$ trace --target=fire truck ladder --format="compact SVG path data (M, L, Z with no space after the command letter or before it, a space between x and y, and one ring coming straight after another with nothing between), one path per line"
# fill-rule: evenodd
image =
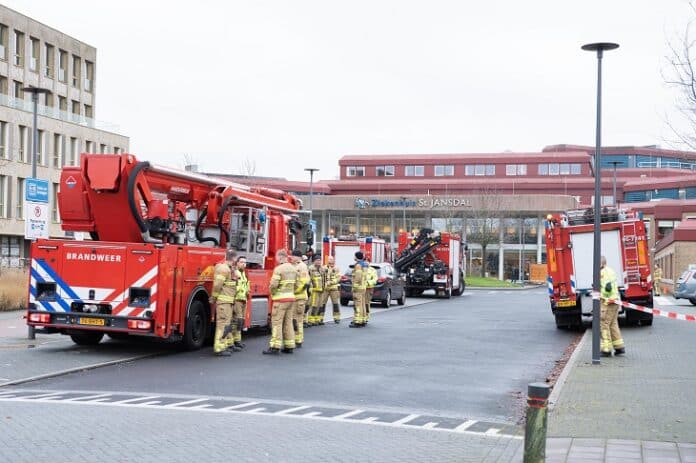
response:
M623 223L623 241L625 256L625 269L626 284L627 286L633 283L640 282L640 275L638 253L638 243L636 233L636 223L631 221Z
M394 267L398 272L402 272L408 267L417 261L439 243L440 243L441 239L440 235L435 235L433 230L429 229L422 229L416 237L412 241L409 246L401 254L394 263Z

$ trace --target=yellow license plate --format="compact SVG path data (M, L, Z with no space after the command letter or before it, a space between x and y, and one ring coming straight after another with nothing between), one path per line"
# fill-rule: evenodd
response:
M104 326L105 324L105 320L100 318L94 318L80 317L78 323L81 324L85 325Z
M557 307L572 307L576 306L576 301L574 300L562 300L557 302Z

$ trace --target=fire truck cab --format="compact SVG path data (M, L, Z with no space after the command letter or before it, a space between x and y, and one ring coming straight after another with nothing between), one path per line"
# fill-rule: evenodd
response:
M563 214L549 214L545 222L545 231L548 275L547 284L551 308L558 328L583 328L583 316L592 316L592 299L583 300L582 295L591 295L593 282L594 212L591 208L569 211ZM617 273L621 300L648 307L653 307L653 291L646 230L640 214L604 207L601 216L601 254L607 258L607 265ZM631 310L625 311L621 308L627 324L651 325L653 316L647 313Z

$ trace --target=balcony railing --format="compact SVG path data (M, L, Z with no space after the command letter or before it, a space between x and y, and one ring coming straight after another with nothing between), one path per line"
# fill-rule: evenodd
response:
M54 107L49 107L38 103L37 108L37 114L59 120L91 128L113 132L117 132L120 128L117 125L102 121L98 121L94 119L64 111ZM33 101L2 94L0 94L0 105L28 112L33 113Z

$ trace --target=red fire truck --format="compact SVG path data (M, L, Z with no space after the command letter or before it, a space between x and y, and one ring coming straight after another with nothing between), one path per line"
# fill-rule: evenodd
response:
M365 237L354 239L343 239L328 237L324 237L322 241L322 255L323 263L326 264L329 256L334 256L336 266L343 271L347 270L354 262L355 252L362 251L367 259L376 264L389 261L390 246L382 239L373 237Z
M592 301L588 298L583 306L582 296L591 294L593 281L594 221L593 208L548 215L545 226L548 278L547 282L551 308L558 328L581 328L583 324L582 316L592 316ZM640 214L604 207L601 216L601 254L606 257L608 266L616 272L622 300L646 307L653 307L652 281L646 230ZM624 314L627 324L651 325L653 315L628 309Z
M82 154L80 167L66 167L62 170L58 200L63 230L89 235L90 240L41 239L32 243L27 323L43 332L68 334L76 344L97 344L106 333L112 337L132 335L148 336L183 342L188 348L197 349L211 335L214 312L208 302L212 287L213 266L224 259L226 248L231 247L247 258L251 292L247 314L247 326L266 326L269 319L268 281L275 264L275 251L282 248L293 248L299 244L303 224L299 217L300 202L293 195L277 190L256 188L138 161L133 155Z
M397 256L394 262L395 269L406 278L406 296L417 296L430 289L434 290L435 294L448 298L452 295L459 296L465 291L465 265L464 252L466 248L458 234L447 232L441 232L423 228L415 235L405 232L401 232L398 237L398 243Z

